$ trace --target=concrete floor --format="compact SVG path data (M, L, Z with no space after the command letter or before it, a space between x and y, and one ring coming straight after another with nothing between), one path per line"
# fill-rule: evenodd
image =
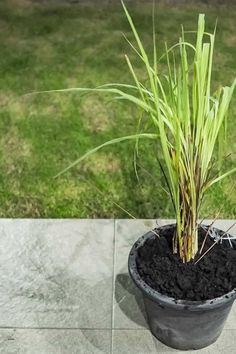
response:
M152 220L33 220L1 219L0 226L0 354L75 354L112 353L116 354L183 353L167 347L152 337L147 328L142 301L139 291L135 289L127 273L127 258L131 245L141 234L155 226L156 222ZM236 353L236 307L234 306L223 332L216 344L199 351L191 351L188 353L227 354ZM216 223L217 227L226 230L233 222L229 220L225 221L221 220ZM159 225L172 221L158 220ZM236 234L236 227L230 232Z

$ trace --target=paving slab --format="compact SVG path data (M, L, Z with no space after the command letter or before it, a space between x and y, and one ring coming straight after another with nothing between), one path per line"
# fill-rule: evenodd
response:
M75 354L112 353L116 354L184 353L167 347L155 339L147 328L141 293L135 287L129 277L127 269L127 259L131 247L138 237L156 226L174 222L174 220L145 220L39 220L1 219L0 224L0 354ZM189 351L190 354L196 353L211 354L220 353L235 354L236 314L236 306L234 305L221 337L214 345L200 351ZM233 223L233 220L218 220L214 225L226 231ZM236 234L236 225L229 233ZM212 220L204 220L204 224L209 224Z
M163 344L159 341L155 339L148 330L120 330L116 329L118 330L113 330L113 354L121 354L125 353L134 354L172 354L176 353L181 354L186 354L186 352L186 351L183 351L170 348ZM189 354L235 354L235 330L224 330L221 336L215 343L208 347L200 350L191 350L187 352Z
M112 304L113 249L114 227L114 220L28 220L6 219L0 221L0 327L16 327L89 328L111 328Z
M71 330L25 329L0 329L0 353L3 354L111 354L110 345L111 330Z

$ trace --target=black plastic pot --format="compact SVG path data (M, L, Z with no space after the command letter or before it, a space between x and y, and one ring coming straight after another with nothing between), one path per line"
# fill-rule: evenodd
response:
M129 272L132 279L136 285L142 292L149 326L152 333L156 338L165 344L176 349L187 350L200 349L214 343L221 333L233 303L236 297L236 289L223 296L211 300L201 301L192 301L176 300L170 297L163 295L150 287L144 282L138 273L136 263L137 251L144 244L147 239L156 237L152 232L148 232L137 240L130 251L128 263ZM174 225L167 225L160 228L173 228Z

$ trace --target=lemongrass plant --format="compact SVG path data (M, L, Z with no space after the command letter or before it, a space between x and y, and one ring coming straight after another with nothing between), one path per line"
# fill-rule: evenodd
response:
M170 48L166 48L165 52L158 60L156 46L155 28L153 24L153 46L154 52L152 64L144 48L128 10L122 2L125 13L136 41L137 47L129 42L143 64L147 74L148 82L142 83L137 76L130 60L126 55L126 60L134 81L134 85L120 84L110 84L101 86L95 89L77 88L57 91L66 91L71 90L105 92L115 94L116 98L128 100L147 113L153 128L153 133L147 133L140 131L141 123L139 119L138 124L138 132L133 135L113 139L89 151L65 169L60 174L66 171L96 151L108 145L131 139L135 139L136 150L140 138L144 138L158 140L160 145L160 154L164 161L162 168L166 180L173 204L176 218L176 232L173 238L173 251L179 255L183 262L188 262L195 258L198 248L198 226L197 222L202 198L209 187L236 171L236 168L212 178L213 164L213 153L218 144L218 139L224 126L229 105L236 83L236 79L231 86L221 87L212 95L211 90L211 82L215 29L213 33L205 33L205 18L203 13L199 15L196 36L196 44L186 41L186 33L182 27L181 35L178 43ZM167 74L163 74L159 69L160 60L165 61L167 65Z

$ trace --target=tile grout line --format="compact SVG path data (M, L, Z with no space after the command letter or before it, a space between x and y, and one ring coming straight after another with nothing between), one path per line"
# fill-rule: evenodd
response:
M0 326L0 330L6 330L10 329L17 330L67 330L78 331L76 330L95 331L110 331L110 328L105 328L107 327L102 328L100 326L99 328L93 327L95 328L87 327L29 327L11 326Z
M115 260L116 242L116 219L114 219L113 228L113 259L112 270L113 268L112 275L112 302L111 321L111 329L110 350L110 354L113 354L113 330L114 312L114 302L115 284Z
M98 331L109 331L112 329L108 328L104 327L105 328L98 327L100 328L93 327L95 328L87 327L28 327L10 326L1 326L0 329L1 330L13 329L18 330L74 330L72 331L79 330ZM123 327L125 328L120 328L114 329L118 331L121 330L136 330L145 331L149 329L143 328L127 328ZM229 329L232 330L236 330L234 329Z
M110 332L111 330L110 328L95 328L85 327L87 328L79 327L53 327L18 327L10 326L6 326L4 327L0 327L0 331L3 330L33 330L31 331L38 330L59 330L59 331L63 330L70 331L82 331L105 331ZM116 328L112 330L114 331L131 331L146 332L150 332L150 329L146 328L129 328L123 327L125 328ZM223 328L223 331L236 331L236 328Z

